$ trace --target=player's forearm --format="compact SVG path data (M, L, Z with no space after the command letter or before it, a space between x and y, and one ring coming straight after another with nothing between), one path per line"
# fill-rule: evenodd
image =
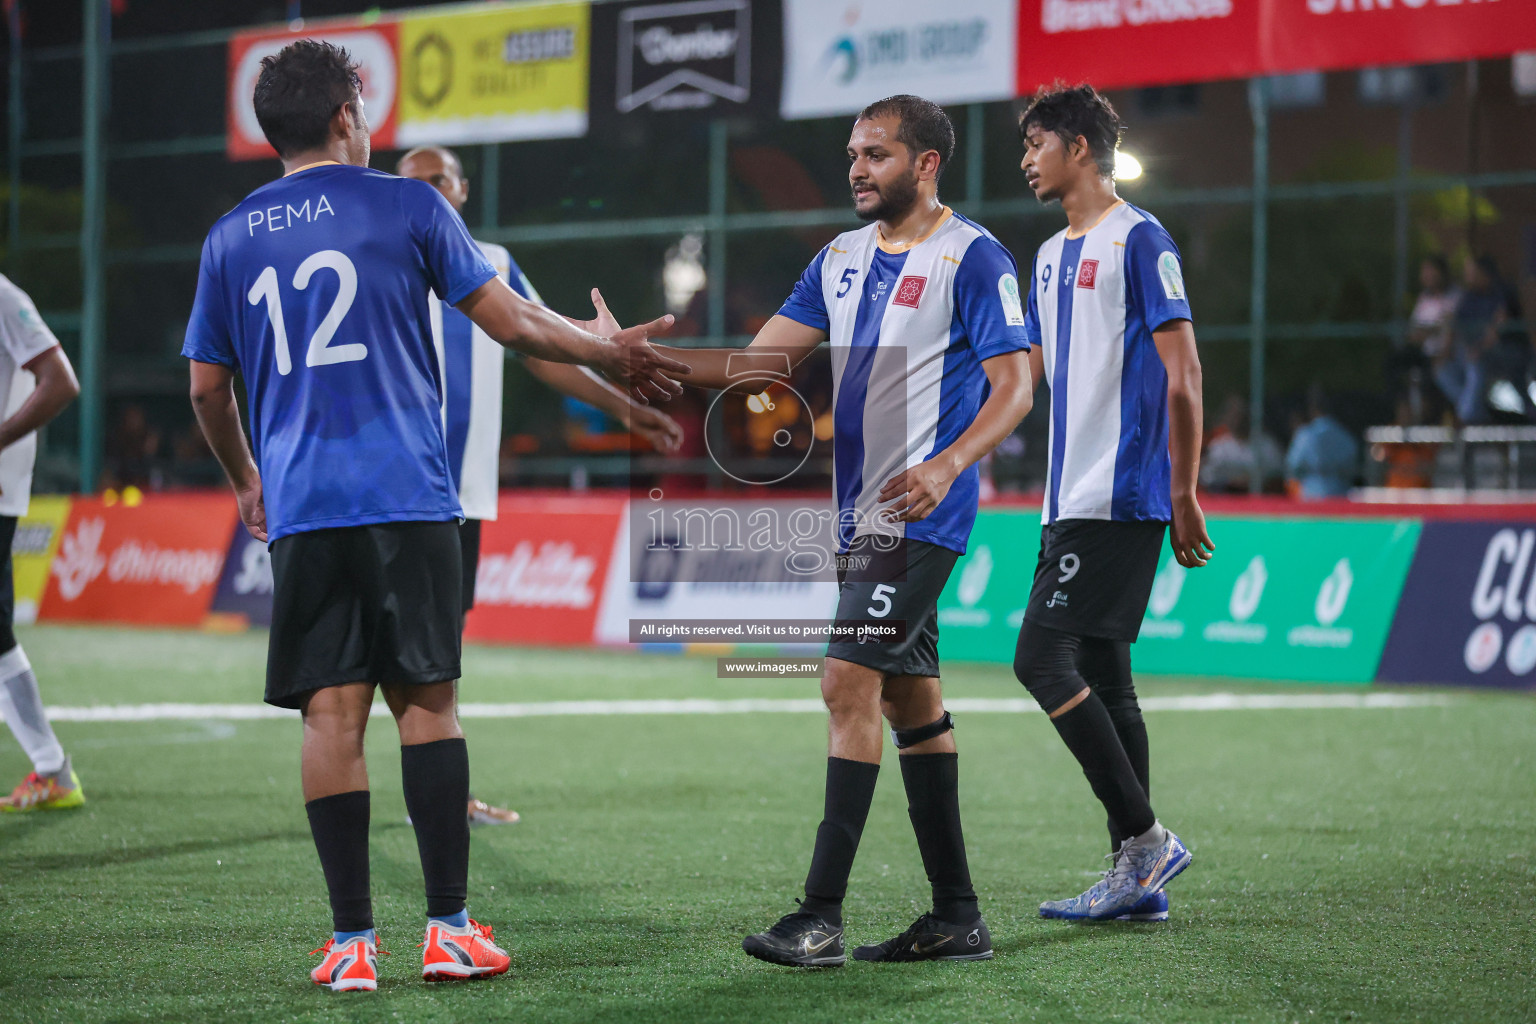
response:
M766 381L787 380L784 371L789 365L783 356L766 355L739 348L679 348L667 346L655 346L663 354L687 363L691 371L687 374L674 377L681 383L689 386L716 390L739 389L761 390Z
M1000 388L997 382L972 423L939 457L946 460L955 477L996 448L999 443L1013 432L1033 406L1033 386L1025 380L1012 380Z
M565 318L537 304L524 302L501 335L487 333L500 344L549 363L576 364L598 367L610 365L614 361L616 347L611 341L591 333Z
M551 362L531 357L525 363L531 373L548 387L597 408L611 417L627 424L633 407L637 404L630 397L583 366Z
M1202 424L1203 408L1201 374L1198 364L1176 381L1171 377L1168 392L1169 424L1169 448L1172 467L1171 488L1174 497L1194 496L1198 482L1200 454L1202 443Z
M37 386L17 411L0 425L0 450L7 448L39 429L52 420L79 395L80 387L67 361L60 358L46 363L36 369Z
M243 430L232 386L198 388L195 384L191 398L198 423L212 451L224 470L233 488L238 491L248 489L260 478Z

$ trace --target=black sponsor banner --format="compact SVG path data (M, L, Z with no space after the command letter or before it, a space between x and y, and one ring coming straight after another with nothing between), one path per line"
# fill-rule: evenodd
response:
M589 107L591 130L611 129L634 117L695 115L722 116L744 113L760 116L777 116L782 68L782 4L749 0L654 0L645 2L595 4L592 9Z
M1502 687L1536 688L1536 522L1425 522L1378 671L1378 682L1441 683Z
M233 533L211 608L211 612L244 615L252 625L271 625L274 586L268 544L252 537L243 524L237 521Z

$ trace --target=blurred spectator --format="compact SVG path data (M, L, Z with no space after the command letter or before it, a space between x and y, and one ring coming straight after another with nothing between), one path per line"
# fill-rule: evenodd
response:
M1511 287L1505 291L1504 302L1492 325L1492 340L1482 359L1483 374L1486 382L1486 408L1490 421L1506 424L1525 424L1536 418L1536 389L1532 386L1534 352L1531 335L1519 326L1522 310L1517 292Z
M1420 348L1430 364L1439 364L1449 355L1452 338L1452 326L1462 291L1452 284L1447 263L1443 256L1436 254L1427 257L1421 262L1419 273L1420 292L1416 300L1410 318L1409 339Z
M216 486L224 483L223 471L214 457L199 426L194 419L173 436L171 444L171 464L168 475L171 485Z
M1309 391L1309 421L1296 430L1286 457L1287 472L1303 501L1342 496L1347 493L1355 477L1358 460L1358 445L1355 439L1330 413L1326 395L1315 384Z
M1518 301L1505 283L1493 259L1487 255L1465 260L1463 271L1465 290L1458 300L1453 319L1449 354L1436 370L1436 380L1450 401L1459 421L1465 425L1487 422L1488 411L1485 399L1488 379L1485 357L1494 346L1500 325L1508 319L1511 306L1518 307Z
M104 486L121 488L131 485L147 490L159 488L162 482L160 469L157 464L161 443L161 432L150 425L144 408L135 402L122 406L116 425L106 439Z
M1384 486L1391 488L1427 488L1431 486L1439 445L1435 443L1414 443L1374 444L1371 452L1372 458L1385 465ZM1398 400L1394 426L1409 427L1422 425L1409 398L1403 397Z
M1255 473L1260 478L1261 489L1269 490L1271 484L1279 484L1284 462L1278 442L1262 431L1256 440L1251 438L1251 422L1248 403L1235 393L1224 400L1220 419L1216 427L1208 436L1206 450L1201 462L1200 483L1205 489L1221 493L1249 493Z

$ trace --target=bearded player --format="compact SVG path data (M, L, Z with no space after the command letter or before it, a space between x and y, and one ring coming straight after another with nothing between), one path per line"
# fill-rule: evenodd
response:
M1016 427L1031 405L1026 334L1014 259L985 229L947 208L938 199L938 180L954 152L955 134L939 105L903 94L872 104L858 115L847 148L855 212L869 226L839 236L816 256L783 306L745 350L687 351L692 371L678 380L711 389L732 386L732 367L759 354L794 365L830 338L834 381L834 477L838 504L839 590L837 621L903 622L903 639L863 643L851 638L829 642L821 690L831 718L823 819L818 828L800 909L742 942L746 953L768 962L796 966L830 966L845 963L842 907L851 868L871 804L882 755L884 715L898 752L911 820L932 891L933 907L897 937L853 950L855 960L987 960L994 954L969 873L959 811L957 749L940 690L936 602L974 524L980 487L976 462Z

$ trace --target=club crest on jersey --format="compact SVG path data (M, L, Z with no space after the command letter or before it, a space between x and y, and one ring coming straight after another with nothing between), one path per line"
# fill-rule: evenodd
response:
M1098 259L1086 259L1081 262L1078 273L1076 287L1090 289L1095 289L1098 264Z
M914 276L908 276L900 280L891 301L893 305L899 305L917 308L926 285L926 277Z

